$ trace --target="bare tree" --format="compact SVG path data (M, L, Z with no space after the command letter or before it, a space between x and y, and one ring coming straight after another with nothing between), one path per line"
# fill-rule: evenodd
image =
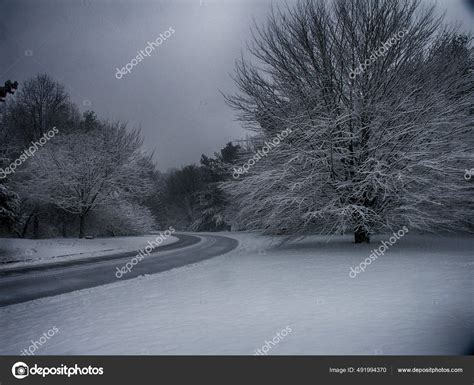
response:
M449 229L466 224L472 211L469 189L460 176L464 165L472 164L472 59L471 38L444 26L442 17L435 17L435 7L422 8L418 0L382 0L327 1L307 0L284 10L273 10L265 27L255 27L251 48L252 60L241 59L237 64L235 77L240 93L227 97L228 103L239 111L240 119L250 128L269 138L288 127L294 131L281 145L251 169L247 177L223 185L237 202L236 223L241 227L297 236L317 232L333 234L351 229L357 242L369 242L371 233L401 225L422 229ZM351 72L362 64L367 68L356 76Z
M17 140L19 146L23 147L33 141L37 140L55 126L61 128L63 132L69 131L71 125L79 120L78 111L71 102L68 95L65 90L63 85L56 82L46 74L40 74L27 80L20 88L15 97L8 101L7 107L3 119L3 124L8 128L10 141Z

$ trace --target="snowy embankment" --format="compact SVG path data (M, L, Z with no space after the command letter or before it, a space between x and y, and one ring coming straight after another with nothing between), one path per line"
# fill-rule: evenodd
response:
M156 239L157 234L152 235L136 236L113 237L88 239L57 238L59 239L41 239L37 240L12 238L0 238L0 270L24 266L28 266L38 264L54 263L79 259L99 257L119 253L137 251L147 245L147 241L152 241ZM179 240L175 237L171 237L165 239L160 246L173 243Z
M445 238L407 234L354 279L349 277L350 266L358 266L385 237L374 239L372 244L354 245L349 237L338 237L327 243L315 236L277 249L270 239L253 234L226 234L239 239L242 245L226 255L197 264L131 280L6 307L0 309L0 354L18 354L54 326L60 331L39 349L36 354L251 354L267 345L268 354L402 354L463 354L474 329L473 284L474 259L473 254L474 239L465 236ZM292 331L274 345L269 342L287 327Z

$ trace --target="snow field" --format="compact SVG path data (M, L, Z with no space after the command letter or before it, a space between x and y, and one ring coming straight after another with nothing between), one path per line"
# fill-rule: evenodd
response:
M223 233L241 240L241 245L231 253L196 264L158 274L11 306L0 309L0 354L18 354L36 337L55 325L62 331L41 348L40 354L237 354L251 355L287 325L293 331L269 351L268 355L291 354L416 354L463 354L474 329L473 280L473 239L466 237L441 238L408 234L354 280L349 277L349 269L361 261L379 242L377 237L371 244L353 245L350 237L337 237L326 243L319 237L313 237L278 248L269 238L250 233Z

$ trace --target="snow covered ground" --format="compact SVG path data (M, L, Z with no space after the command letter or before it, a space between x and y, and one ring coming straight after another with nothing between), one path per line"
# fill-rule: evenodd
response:
M41 239L37 240L29 239L7 238L0 238L0 270L14 267L27 266L35 264L57 263L61 261L104 256L121 252L129 252L137 251L146 246L148 241L155 240L158 234L153 235L139 236L113 237L89 239L62 238L54 239ZM179 240L175 237L171 236L164 241L160 246L173 243Z
M462 354L470 341L474 327L473 284L474 261L473 254L474 239L465 236L443 238L407 234L354 279L349 277L349 267L358 265L379 244L376 238L372 244L354 245L349 237L338 237L327 243L315 236L277 249L270 239L249 233L225 234L239 239L242 245L226 255L197 264L131 280L6 307L0 309L0 354L18 354L53 327L60 330L35 352L40 355L64 354L252 354L288 326L292 332L271 348L268 354Z

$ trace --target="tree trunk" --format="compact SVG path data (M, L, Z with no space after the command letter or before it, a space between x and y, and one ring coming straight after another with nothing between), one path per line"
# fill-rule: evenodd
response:
M370 243L370 236L368 232L363 228L361 227L359 227L354 230L354 242L357 243Z
M85 234L85 214L81 215L80 216L79 233L79 238L84 238Z
M190 199L187 197L185 197L184 201L185 205L186 215L188 221L188 225L192 225L194 221L193 218L193 211L191 205Z
M27 218L24 225L20 235L20 238L25 238L26 234L27 234L28 226L32 217L33 217L33 213L31 213Z
M39 237L39 228L40 224L39 219L39 215L37 212L34 216L33 229L33 237L34 239L38 239Z
M65 222L63 220L62 225L62 234L63 238L67 238L67 231Z

